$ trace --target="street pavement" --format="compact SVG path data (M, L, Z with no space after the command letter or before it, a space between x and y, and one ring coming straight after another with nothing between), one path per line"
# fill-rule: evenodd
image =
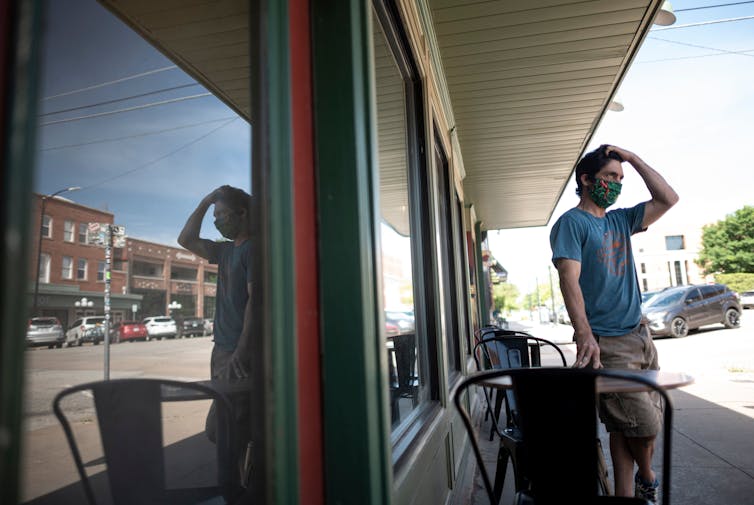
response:
M663 338L655 340L663 370L687 372L697 380L694 384L671 392L675 410L673 438L672 499L674 504L693 505L711 504L754 505L754 309L743 315L741 329L726 330L719 326L692 333L684 339ZM24 440L22 496L24 502L34 505L84 503L74 465L61 428L51 412L51 401L55 394L66 386L101 379L103 375L104 347L86 345L80 348L49 349L41 348L26 351L27 367L26 408ZM125 343L111 346L111 377L160 377L184 380L200 380L209 377L209 359L212 345L211 338ZM201 432L206 408L200 408L180 417L187 427L171 440L173 452L207 450L207 443ZM571 326L562 325L537 325L519 321L511 326L560 343L570 364L576 355ZM88 442L86 449L92 455L99 450L95 418L91 402L79 397L74 409L76 425ZM87 458L89 473L103 475L104 463L95 456ZM484 492L477 478L472 500L473 505L487 504ZM485 449L493 464L496 454L495 444L485 443ZM513 492L508 478L503 504L511 503ZM603 432L603 447L607 450L607 438ZM655 468L661 468L659 452Z
M670 392L675 414L673 419L671 500L673 504L690 505L754 505L754 310L748 310L743 315L741 328L728 330L719 325L703 328L682 339L662 338L655 339L662 370L684 372L693 376L695 381L692 385ZM510 328L526 331L535 336L558 342L571 342L573 333L572 327L564 325L538 324L523 321L510 323ZM489 505L481 480L477 477L472 494L472 505ZM487 466L493 474L498 445L483 438ZM509 467L502 504L513 503L512 468ZM575 344L565 343L560 346L571 364L575 359ZM658 440L654 469L661 470L661 440ZM608 443L607 433L600 433L609 466Z

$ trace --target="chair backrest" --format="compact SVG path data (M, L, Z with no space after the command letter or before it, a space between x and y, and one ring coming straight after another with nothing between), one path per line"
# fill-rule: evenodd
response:
M487 331L481 333L481 339L475 346L472 353L478 370L529 368L541 366L541 347L550 347L556 351L560 359L562 366L566 367L566 359L561 349L553 342L522 332L489 328ZM506 390L505 395L508 425L517 425L518 409L515 396L511 390ZM498 430L497 419L493 419L493 427ZM485 394L489 406L489 397Z
M658 391L665 401L663 435L663 467L662 504L669 505L670 475L670 450L672 415L672 406L666 392L648 380L627 371L543 367L486 371L465 379L454 392L454 401L469 434L488 496L494 500L492 486L482 458L472 420L464 406L464 392L472 385L488 386L491 379L509 376L519 410L519 426L525 448L527 475L531 484L531 494L537 504L588 502L597 496L597 455L594 446L597 435L596 400L596 381L598 377L613 377L639 383L648 390Z
M239 489L239 475L234 469L237 457L233 442L235 425L231 420L231 404L225 396L202 384L156 379L119 379L78 385L61 391L53 400L53 409L64 430L89 503L94 505L96 500L71 426L61 406L61 401L68 396L85 391L90 391L94 401L113 503L119 505L167 503L165 484L165 464L162 425L162 402L214 399L218 418L218 425L225 428L217 430L218 478L218 491L225 496L233 496ZM185 493L187 499L191 498L191 493Z

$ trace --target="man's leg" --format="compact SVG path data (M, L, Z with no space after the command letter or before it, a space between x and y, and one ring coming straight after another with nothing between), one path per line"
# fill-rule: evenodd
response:
M621 433L613 432L610 435L610 452L613 465L615 488L615 495L633 497L634 495L634 483L633 470L634 460L626 439Z

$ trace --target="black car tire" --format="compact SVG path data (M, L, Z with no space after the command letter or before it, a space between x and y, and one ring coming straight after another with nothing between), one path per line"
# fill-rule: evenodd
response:
M80 347L83 345L83 341L79 338L77 338L76 343L77 346Z
M675 317L671 322L670 330L671 332L671 336L675 338L682 338L687 336L689 331L688 325L686 321L681 317Z
M54 346L59 349L62 348L63 344L64 343L58 343Z
M725 311L723 323L727 329L731 329L740 327L740 315L739 311L734 308L730 308Z

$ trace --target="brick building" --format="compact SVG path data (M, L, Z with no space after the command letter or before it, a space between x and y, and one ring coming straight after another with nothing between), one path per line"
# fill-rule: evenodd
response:
M56 316L66 327L77 317L85 315L101 315L104 311L104 291L105 249L91 243L89 223L115 224L113 213L81 205L60 197L42 199L42 195L35 195L32 225L41 229L32 247L32 259L29 272L32 315ZM178 302L182 308L172 315L179 317L194 316L209 318L214 317L217 267L184 249L128 237L124 248L113 248L111 271L111 312L113 323L120 320L170 314L169 304ZM39 276L36 308L34 308L34 280L37 273L37 257L39 257ZM79 308L75 306L82 297L95 302L91 308ZM43 222L39 220L42 206L44 210Z
M30 290L32 315L56 316L66 328L78 315L101 315L104 311L104 292L105 252L103 248L90 243L88 225L93 222L114 224L114 217L112 213L78 204L60 197L45 198L43 206L42 195L35 195L31 225L40 229L33 242L29 276L32 285ZM139 303L141 297L128 294L126 266L122 250L115 249L111 271L111 313L114 322L122 319L132 311L133 305ZM85 297L95 303L91 308L75 308L75 302ZM34 304L34 280L39 267L39 279L35 311ZM40 222L40 212L44 206L44 215Z
M129 293L141 295L143 299L142 310L145 316L168 314L170 302L178 302L181 306L179 316L195 316L207 318L214 318L217 272L217 265L211 265L207 261L184 249L128 237L125 254L131 267L128 274Z

